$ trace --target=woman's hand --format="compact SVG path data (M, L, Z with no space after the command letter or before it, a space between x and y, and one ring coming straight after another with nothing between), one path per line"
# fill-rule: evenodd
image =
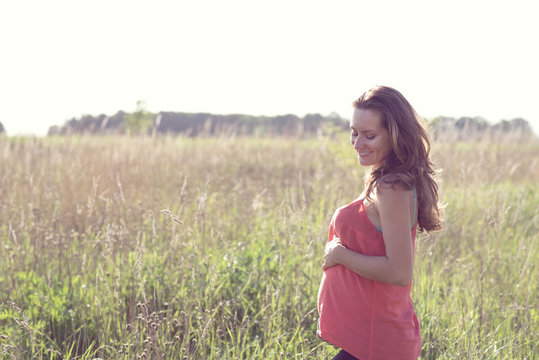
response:
M330 267L334 266L338 264L338 254L341 249L344 249L340 239L335 237L326 244L324 254L324 262L322 266L323 270L325 270Z

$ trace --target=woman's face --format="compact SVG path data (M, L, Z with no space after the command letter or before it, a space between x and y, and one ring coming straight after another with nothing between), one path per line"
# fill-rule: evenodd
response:
M350 139L352 144L358 155L359 163L363 166L371 166L375 169L382 165L387 157L392 151L388 130L382 124L381 113L375 110L361 109L355 108L350 125L351 131Z

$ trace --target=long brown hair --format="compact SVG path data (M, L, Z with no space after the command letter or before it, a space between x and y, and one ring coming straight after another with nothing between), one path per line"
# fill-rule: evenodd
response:
M398 185L406 189L416 188L418 200L418 218L419 230L433 231L441 229L441 209L438 204L438 186L434 179L434 166L429 158L430 148L429 137L423 120L416 112L411 105L400 92L392 88L384 86L378 86L367 91L356 100L353 104L356 109L364 109L375 110L381 113L382 124L388 131L392 150L383 165L366 175L365 179L366 195L367 199L380 183L389 184L393 186Z

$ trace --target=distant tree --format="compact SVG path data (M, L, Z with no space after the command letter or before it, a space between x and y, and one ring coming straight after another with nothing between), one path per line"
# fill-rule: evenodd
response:
M494 137L506 136L510 135L510 138L522 140L529 139L534 137L533 131L530 125L527 120L520 118L515 118L511 120L502 120L496 124L492 128L492 132Z
M52 125L54 126L50 126L47 133L48 136L54 136L61 135L61 127L56 125Z
M502 120L495 125L494 124L494 129L499 130L503 132L510 132L531 133L532 131L530 124L524 119L520 118L516 118L511 120Z
M0 121L0 134L1 134L5 133L5 129L2 123Z
M461 117L455 122L455 126L458 130L467 132L474 131L472 132L479 131L483 131L489 127L488 122L484 118L478 117L470 118L472 117Z
M323 116L319 114L307 114L303 117L302 121L303 125L302 133L316 133L316 132L320 127L324 120Z
M153 125L154 115L147 110L145 101L139 100L136 105L136 112L129 114L127 114L124 119L124 124L126 129L129 133L144 134L149 132Z

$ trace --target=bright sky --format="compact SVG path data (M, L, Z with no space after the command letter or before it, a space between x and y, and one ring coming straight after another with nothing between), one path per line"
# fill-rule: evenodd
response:
M0 2L0 119L9 134L45 134L51 125L62 125L66 120L83 115L115 114L119 110L134 112L137 100L145 101L150 111L209 112L219 114L236 113L266 115L319 113L325 115L335 111L347 120L351 114L351 102L367 89L377 84L389 85L401 91L421 115L427 118L438 116L481 116L494 123L502 119L526 118L539 134L539 25L537 0L498 1L466 0L439 1L435 0L356 1L348 0L194 0L190 1L138 0L18 0Z

